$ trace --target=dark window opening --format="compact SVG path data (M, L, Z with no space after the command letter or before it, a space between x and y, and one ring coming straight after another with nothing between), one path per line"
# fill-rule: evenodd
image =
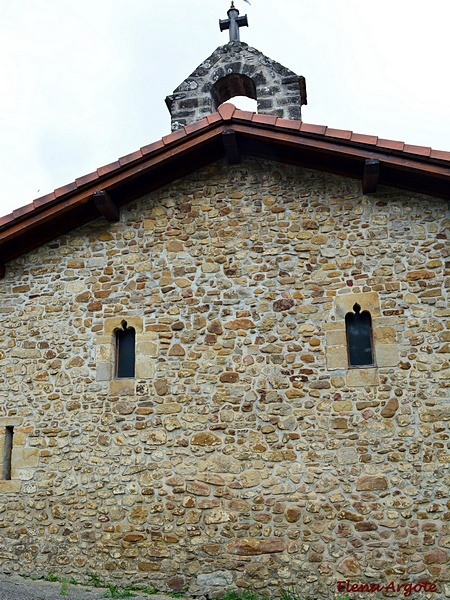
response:
M129 329L125 320L121 324L122 328L116 332L116 378L135 378L135 329L131 327Z
M11 480L11 473L12 455L13 443L14 427L8 425L5 429L3 460L2 479L5 480Z
M361 306L356 303L353 307L354 313L347 313L345 318L349 366L351 367L370 366L374 366L372 336L372 325L371 316L368 311L361 312Z

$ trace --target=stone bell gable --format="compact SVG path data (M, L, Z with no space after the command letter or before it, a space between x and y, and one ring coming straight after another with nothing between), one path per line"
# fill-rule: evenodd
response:
M301 106L307 104L305 79L247 44L239 41L233 41L218 48L187 78L175 89L172 95L166 97L166 103L170 112L172 130L176 130L186 125L193 123L214 112L223 103L236 96L244 96L257 100L257 113L301 121Z

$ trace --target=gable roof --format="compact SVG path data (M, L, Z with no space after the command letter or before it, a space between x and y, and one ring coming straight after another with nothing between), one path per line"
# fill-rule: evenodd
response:
M216 112L157 141L96 170L0 218L0 276L4 276L5 263L102 215L111 221L118 220L120 207L137 198L226 156L231 164L240 162L241 154L327 172L361 180L364 193L374 192L379 184L450 200L450 152L438 151L427 148L302 122L238 110L231 104L223 104Z

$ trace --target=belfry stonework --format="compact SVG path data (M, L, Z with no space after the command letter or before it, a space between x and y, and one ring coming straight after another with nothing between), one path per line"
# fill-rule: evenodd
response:
M248 24L246 17L240 17L237 9L233 5L228 12L229 19L219 21L221 30L228 29L230 34L229 43L216 49L203 63L166 98L166 104L171 115L172 130L176 130L186 125L190 124L215 111L223 103L236 96L244 96L257 100L257 113L289 119L301 120L301 107L307 103L305 79L255 49L240 41L239 27Z

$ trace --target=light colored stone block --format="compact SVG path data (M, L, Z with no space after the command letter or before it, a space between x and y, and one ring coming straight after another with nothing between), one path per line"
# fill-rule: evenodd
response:
M17 447L13 445L11 461L12 478L14 478L13 472L18 469L28 469L37 467L39 462L39 452L38 448Z
M336 317L340 319L345 319L345 315L349 312L353 312L353 307L357 302L361 307L361 311L369 311L372 317L380 316L381 313L380 308L380 303L378 293L374 292L368 292L364 293L349 294L342 296L337 296L335 299L335 303Z
M393 344L377 344L375 348L375 352L376 364L379 367L383 367L396 366L398 362L398 350L397 345Z
M345 346L347 342L346 341L346 332L344 328L340 328L342 329L337 329L333 331L328 331L326 334L326 342L327 346Z
M97 364L96 379L98 381L109 381L112 377L112 366L111 362L100 362Z
M136 344L136 356L141 357L147 357L156 358L158 355L158 344L155 342L142 342L138 341Z
M344 328L345 330L345 324L343 324L341 320L337 322L327 322L323 323L322 327L324 331L328 332L329 331L339 330Z
M21 489L22 484L22 480L0 480L0 494L3 493L19 493Z
M112 357L112 339L111 339L109 344L101 344L96 347L95 356L96 354L96 362L104 362L111 361Z
M122 379L112 379L110 382L110 394L115 395L121 395L125 394L134 395L135 387L135 379L131 378L124 378Z
M115 317L109 317L104 320L104 326L103 331L105 335L108 334L112 335L118 329L122 329L122 322L126 321L128 328L134 328L137 334L143 332L143 322L142 317L134 315L122 315Z
M361 387L379 385L379 379L378 372L376 368L353 368L348 370L347 374L346 381L347 386L352 387Z
M14 428L14 433L13 442L15 447L18 446L25 446L26 442L27 442L28 436L24 433L19 432L15 429ZM0 453L3 450L0 444Z
M22 481L28 481L34 478L35 470L30 468L17 468L13 469L12 467L11 472L11 480Z
M144 331L138 336L137 343L154 341L158 339L158 333L155 331Z
M113 341L113 337L110 333L110 335L104 335L96 336L93 341L95 345L103 344L106 345L111 345Z
M147 357L141 357L136 360L135 371L136 378L143 379L149 379L153 378L154 374L154 365L152 361Z
M19 417L0 417L0 427L5 427L10 426L14 427L22 425L23 421L23 418Z
M394 328L390 327L373 327L373 337L375 344L396 344L396 333Z
M347 349L345 345L338 346L331 346L326 348L326 362L328 370L347 369L348 367L348 362Z

